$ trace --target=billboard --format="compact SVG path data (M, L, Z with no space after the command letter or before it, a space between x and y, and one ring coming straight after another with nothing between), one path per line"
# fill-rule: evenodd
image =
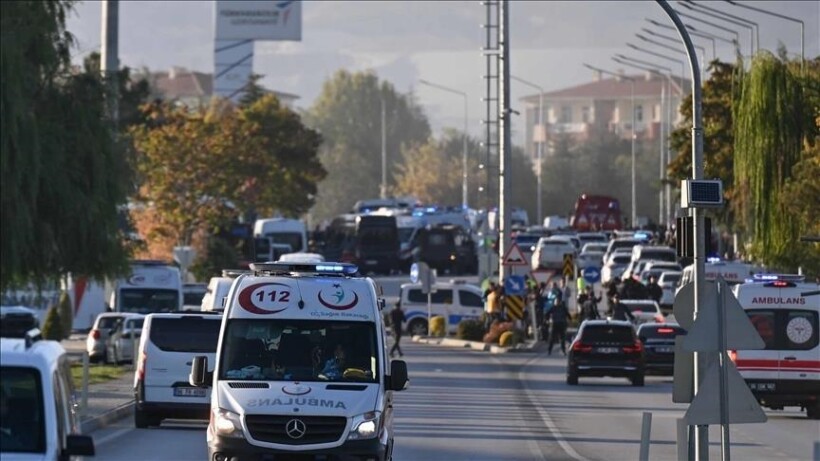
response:
M284 40L297 41L301 40L301 24L302 20L300 0L267 0L263 1L243 0L216 0L215 22L216 32L215 37L217 41L224 40Z
M254 40L215 40L214 59L213 94L237 102L241 97L253 71Z

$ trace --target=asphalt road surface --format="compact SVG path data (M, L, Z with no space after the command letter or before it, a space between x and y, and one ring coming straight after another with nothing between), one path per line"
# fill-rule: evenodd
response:
M581 386L567 386L564 380L566 359L560 353L551 355L528 353L499 355L406 343L404 348L411 379L410 389L396 395L396 460L634 460L638 458L642 413L647 411L653 414L650 460L675 460L675 420L683 415L685 405L671 404L671 378L649 377L644 388L632 387L626 379L581 378ZM128 418L93 434L97 445L97 459L114 460L203 460L207 455L204 422L166 421L160 429L134 429L132 419ZM808 419L797 411L769 412L769 423L732 426L732 457L739 460L811 460L813 443L820 438L820 422ZM719 435L716 427L711 432L711 459L719 459Z

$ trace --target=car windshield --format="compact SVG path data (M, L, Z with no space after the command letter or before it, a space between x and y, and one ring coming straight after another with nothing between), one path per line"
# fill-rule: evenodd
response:
M0 371L0 423L3 427L0 431L0 453L45 453L46 446L45 427L45 421L43 407L43 395L39 370L29 367L1 366Z
M139 313L144 314L162 312L178 311L179 293L177 290L162 289L150 289L135 288L131 289L121 289L119 295L119 312Z
M291 320L281 319L259 320L231 319L227 324L220 357L219 379L242 380L306 381L335 381L378 382L379 378L377 346L375 327L372 323L312 320Z
M303 251L305 250L302 245L302 234L298 232L271 232L266 234L266 236L271 237L274 244L284 244L289 245L292 251Z

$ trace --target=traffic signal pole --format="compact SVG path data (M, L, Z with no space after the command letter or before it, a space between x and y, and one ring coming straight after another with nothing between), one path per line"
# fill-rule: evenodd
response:
M500 57L501 71L500 76L499 109L500 113L499 148L499 174L500 178L499 191L499 282L502 284L508 274L503 262L503 257L507 254L510 243L510 218L509 197L508 193L510 181L509 172L511 143L510 120L511 113L510 104L510 69L509 36L509 0L501 0L500 9Z

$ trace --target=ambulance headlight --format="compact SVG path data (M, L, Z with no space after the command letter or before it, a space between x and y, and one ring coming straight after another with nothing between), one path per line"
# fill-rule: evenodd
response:
M369 412L353 418L353 423L351 431L348 437L348 440L360 440L373 438L379 435L381 428L381 412Z
M212 414L212 425L216 434L223 437L230 437L243 438L244 436L242 430L240 415L223 409L215 409Z

